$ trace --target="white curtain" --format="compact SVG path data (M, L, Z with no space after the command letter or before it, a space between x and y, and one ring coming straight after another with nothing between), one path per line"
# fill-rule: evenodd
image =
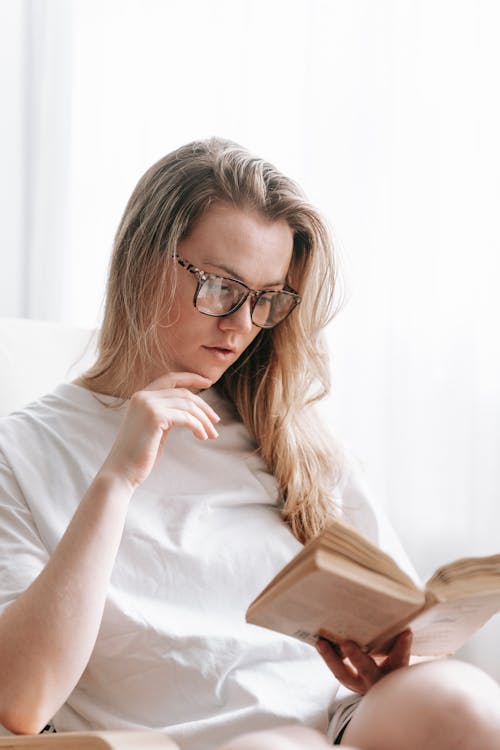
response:
M497 219L500 190L500 107L498 90L500 5L494 0L204 0L29 0L0 4L3 103L0 188L3 235L0 313L97 325L113 234L127 198L141 173L162 154L191 139L219 133L245 144L299 180L334 227L346 277L347 303L329 331L334 392L325 413L365 466L368 476L422 575L455 556L500 552L500 338L497 331L500 314L500 232ZM498 617L470 643L465 654L500 677Z

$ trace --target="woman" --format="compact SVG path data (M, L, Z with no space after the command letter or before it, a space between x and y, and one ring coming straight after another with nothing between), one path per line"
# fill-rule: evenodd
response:
M402 633L389 655L377 660L346 643L342 660L321 642L321 656L305 644L244 623L246 606L281 567L336 514L342 514L405 564L404 557L380 514L368 500L360 480L321 430L311 405L327 392L328 378L319 334L332 314L336 276L330 239L324 224L293 182L237 145L214 139L188 145L159 161L142 177L128 204L116 237L96 364L75 383L59 386L54 393L4 420L0 430L1 559L0 672L9 676L0 686L0 722L13 732L38 732L49 720L57 731L97 728L154 728L166 730L185 750L322 747L333 742L360 748L427 748L495 747L500 727L498 686L474 668L449 661L409 667L410 634ZM348 689L340 696L337 679Z

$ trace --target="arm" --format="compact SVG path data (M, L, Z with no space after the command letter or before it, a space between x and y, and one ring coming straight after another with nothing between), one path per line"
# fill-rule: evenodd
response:
M207 388L211 383L198 375L187 373L173 373L159 379L132 397L116 439L107 458L82 500L70 524L44 569L23 594L5 610L0 619L0 721L10 732L37 733L64 702L77 683L88 662L96 640L103 612L107 588L122 534L129 502L136 487L144 481L154 466L169 432L174 425L188 427L198 439L216 438L217 434L213 425L219 419L211 407L186 388Z

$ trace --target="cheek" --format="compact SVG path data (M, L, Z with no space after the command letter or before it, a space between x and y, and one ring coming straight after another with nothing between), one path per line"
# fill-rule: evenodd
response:
M256 329L254 328L250 334L249 332L245 346L246 350L250 345L254 343L256 339L260 336L262 338L261 334L263 333L263 329ZM256 347L260 344L256 343Z
M169 309L166 309L162 319L163 324L174 327L180 324L187 325L196 320L198 313L193 303L192 298L186 293L178 289L176 294Z

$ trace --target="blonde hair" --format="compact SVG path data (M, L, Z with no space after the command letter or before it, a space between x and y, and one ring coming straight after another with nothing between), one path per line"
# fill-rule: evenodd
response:
M89 389L99 392L99 384L105 381L109 392L125 398L144 385L148 370L161 353L158 337L159 326L174 296L177 269L173 261L178 241L187 236L195 220L216 200L261 212L269 220L285 219L295 236L287 282L302 295L302 302L287 319L273 329L262 330L239 360L226 371L215 387L232 401L257 444L259 452L278 482L283 501L283 516L302 543L320 533L332 511L331 492L341 466L333 440L326 435L311 407L329 391L329 371L320 333L335 313L337 277L332 241L324 221L306 199L300 188L270 164L230 141L214 138L185 145L154 164L141 178L128 203L116 235L109 275L103 323L99 334L97 362L82 378Z

